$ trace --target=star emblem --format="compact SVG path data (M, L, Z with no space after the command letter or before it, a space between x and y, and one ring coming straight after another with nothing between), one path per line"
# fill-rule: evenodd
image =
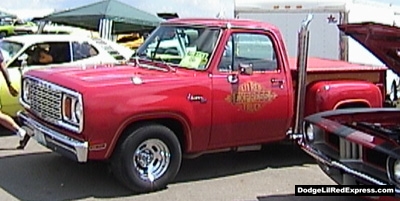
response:
M337 23L337 21L336 16L335 18L332 14L327 18L329 24L330 23Z

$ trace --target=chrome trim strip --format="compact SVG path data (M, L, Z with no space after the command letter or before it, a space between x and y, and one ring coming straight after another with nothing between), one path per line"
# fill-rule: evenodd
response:
M45 139L50 142L60 147L69 151L75 155L77 159L78 162L87 162L88 158L89 143L86 141L82 142L71 138L60 133L52 129L48 128L44 126L38 122L30 118L23 112L19 111L17 115L21 120L22 124L24 124L30 128L35 129L39 131L45 135Z
M364 173L360 172L359 172L348 167L340 162L332 160L327 156L319 151L306 144L301 144L300 146L302 150L320 162L327 165L341 170L346 172L347 173L367 181L376 185L391 185L393 184L386 183L372 177ZM400 194L400 190L396 185L395 190L395 194Z

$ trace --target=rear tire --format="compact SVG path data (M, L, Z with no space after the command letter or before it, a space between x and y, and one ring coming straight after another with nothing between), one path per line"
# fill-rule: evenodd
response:
M3 31L1 32L0 33L0 39L1 39L7 36L7 33Z
M167 184L173 180L178 172L181 164L182 156L180 144L175 134L166 126L152 124L154 125L145 125L131 132L116 149L116 151L111 162L111 167L113 172L117 179L121 181L126 186L133 191L138 193L149 192L165 188Z

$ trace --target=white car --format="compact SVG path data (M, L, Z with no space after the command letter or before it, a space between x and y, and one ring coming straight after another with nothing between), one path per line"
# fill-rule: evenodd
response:
M2 51L11 80L13 86L18 90L20 89L21 69L21 65L24 65L23 72L33 69L51 67L74 66L78 66L96 64L115 64L123 62L129 59L134 53L134 51L110 41L108 41L98 38L92 38L84 36L71 35L45 34L35 34L33 35L24 35L7 37L0 40L0 51ZM18 101L18 97L12 97L9 93L5 82L0 75L0 102L2 111L14 117L17 111L22 109ZM42 64L37 50L44 50L52 59Z

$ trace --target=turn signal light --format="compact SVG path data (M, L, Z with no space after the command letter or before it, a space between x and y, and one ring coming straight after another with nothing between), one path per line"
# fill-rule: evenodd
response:
M71 119L72 117L72 101L71 97L65 97L64 102L64 109L63 107L64 113L64 117L68 118L66 119Z

